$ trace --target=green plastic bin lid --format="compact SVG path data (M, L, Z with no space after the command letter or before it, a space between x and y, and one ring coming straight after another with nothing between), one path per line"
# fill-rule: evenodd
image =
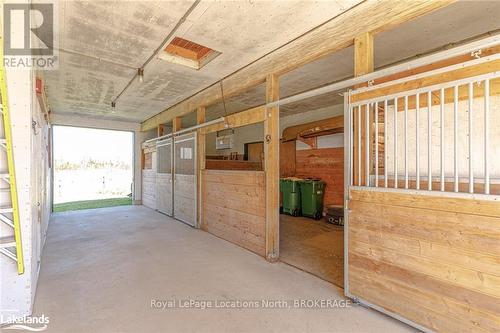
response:
M314 182L325 183L325 182L319 179L302 179L301 181L305 183L312 183Z

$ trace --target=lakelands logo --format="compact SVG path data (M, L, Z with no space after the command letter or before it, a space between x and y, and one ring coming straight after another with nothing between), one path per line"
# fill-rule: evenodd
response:
M3 29L4 33L3 44L3 57L4 66L9 68L24 69L39 69L46 70L57 69L58 62L58 58L57 18L57 13L55 10L55 3L3 3Z
M23 330L27 331L38 332L45 331L48 327L49 321L50 323L49 317L42 314L41 316L34 316L17 318L7 321L7 325L2 327L2 330ZM1 322L4 322L3 317Z

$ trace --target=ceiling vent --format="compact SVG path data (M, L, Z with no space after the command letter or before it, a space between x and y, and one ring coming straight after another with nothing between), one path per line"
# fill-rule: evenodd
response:
M169 62L186 66L198 70L221 54L221 52L216 51L207 47L193 42L179 37L175 37L159 56L159 58Z

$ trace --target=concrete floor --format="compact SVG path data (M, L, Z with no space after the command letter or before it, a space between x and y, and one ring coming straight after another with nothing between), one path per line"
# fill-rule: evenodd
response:
M281 213L280 218L280 260L308 272L332 283L339 287L343 287L344 269L344 236L343 227L331 224L326 222L325 218L317 221L306 217L295 217Z
M283 263L270 264L262 258L239 247L200 230L196 230L142 206L117 207L55 214L52 219L43 255L34 314L50 316L49 332L268 332L409 332L414 330L403 324L372 310L357 306L348 308L316 309L171 309L161 310L151 308L151 299L249 300L342 299L342 290L327 282Z

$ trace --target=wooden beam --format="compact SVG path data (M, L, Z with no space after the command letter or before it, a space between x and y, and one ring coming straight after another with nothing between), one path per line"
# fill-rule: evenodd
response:
M175 117L174 119L173 117L172 124L173 122L172 131L173 133L178 131L181 130L182 126L182 121L181 117Z
M352 95L351 100L352 102L356 102L406 91L416 89L422 88L433 85L463 79L493 72L500 70L500 59L488 62L444 73L437 74L430 76L385 87Z
M197 110L197 124L201 124L205 122L206 120L206 108L203 106L199 106Z
M282 135L282 141L284 142L292 140L296 140L299 135L303 132L310 129L316 129L320 130L325 129L343 129L344 123L344 116L337 116L330 118L298 125L285 128Z
M455 0L436 1L432 0L422 1L365 1L318 27L253 63L228 76L221 81L224 86L224 94L226 98L237 94L263 83L269 73L275 73L282 74L337 51L353 45L354 38L367 31L378 32L391 29L400 24L426 14L455 2ZM219 82L202 90L194 95L154 116L142 123L142 131L156 127L158 123L165 123L178 116L184 115L194 110L201 105L209 106L222 99Z
M373 33L366 32L358 36L354 39L354 68L356 77L373 72L374 68L374 59L373 42L374 38ZM356 140L355 139L354 148L354 183L358 184L358 153L361 148L361 185L366 184L366 150L370 148L366 146L365 142L366 138L366 109L362 107L361 114L361 128L358 128L358 114L354 113L354 138L358 138L358 131L361 131L361 140L362 144L359 148Z
M456 80L486 73L492 71L496 71L500 70L500 64L498 61L493 66L489 63L472 66L473 70L465 71L462 69L448 72L446 75L438 74L424 78L408 81L404 83L387 86L385 90L381 88L369 92L363 93L353 94L352 97L353 102L387 95L387 94L397 92L423 87L439 83L444 79L448 81ZM465 54L409 70L375 80L375 84L380 84L445 67L466 62L475 59L474 55L470 54ZM500 79L490 80L490 95L500 95ZM483 49L481 53L483 57L500 53L500 45ZM468 87L463 85L459 87L458 101L468 99ZM479 98L484 96L484 85L474 85L474 98ZM452 103L454 98L452 89L446 89L444 94L445 98L445 103ZM439 91L433 91L431 101L433 106L440 104L440 95ZM409 96L408 101L408 108L411 110L416 107L416 96ZM427 95L420 95L420 107L427 107ZM404 111L404 105L402 97L398 102L398 111Z
M210 125L199 130L200 133L206 134L226 129L226 125L228 126L227 128L234 128L265 121L265 107L260 106L253 108L227 116L225 123L219 123Z
M264 122L264 156L265 168L266 190L266 259L272 262L277 261L279 257L279 147L280 143L279 122L279 107L274 107L266 109L266 118ZM279 99L279 77L273 73L266 78L266 103L275 101Z
M157 136L159 137L165 135L165 127L167 127L163 124L159 124L157 128Z
M390 75L374 80L373 85L377 85L383 83L392 81L407 77L442 68L447 67L453 65L459 64L476 59L473 53L468 53L439 61L401 72ZM495 54L500 53L500 45L495 46L481 49L481 57L491 56Z
M374 38L372 33L366 32L354 38L354 73L355 77L367 74L374 71L374 51L373 42Z
M202 215L203 211L202 195L203 191L202 185L203 183L203 171L205 168L206 146L206 135L200 131L198 131L197 136L197 171L198 175L197 186L197 190L198 199L197 201L198 205L197 209L198 213L198 226L202 229L203 217ZM197 110L197 124L201 124L205 122L205 115L206 111L204 106L200 106Z

